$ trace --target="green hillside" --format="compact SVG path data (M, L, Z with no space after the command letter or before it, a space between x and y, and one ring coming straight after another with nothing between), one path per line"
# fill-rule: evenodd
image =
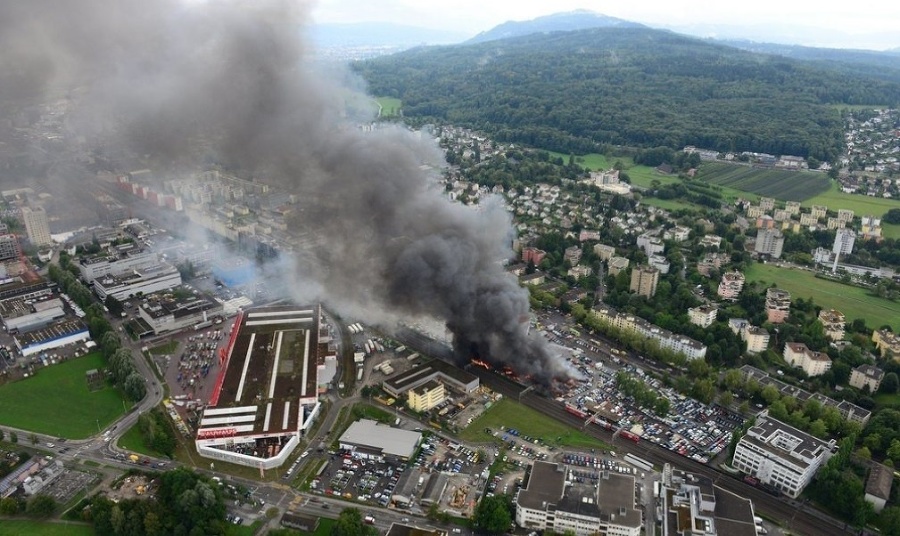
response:
M402 99L405 117L438 120L485 130L497 139L558 151L564 154L598 153L604 144L646 147L692 145L724 151L753 151L814 157L828 161L837 156L841 141L841 124L836 105L900 103L900 84L875 75L864 75L837 65L830 69L820 64L749 52L659 30L645 29L603 28L588 30L526 36L476 44L420 48L355 64L355 68L367 81L374 94Z

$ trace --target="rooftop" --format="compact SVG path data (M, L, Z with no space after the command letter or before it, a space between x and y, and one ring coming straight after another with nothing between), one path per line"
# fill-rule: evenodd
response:
M865 493L887 501L890 497L890 494L893 481L893 470L879 463L872 462L870 472L866 484Z
M517 496L517 503L523 507L535 510L544 510L548 504L555 504L561 500L563 493L565 481L565 470L564 466L549 462L537 461L533 464L526 487L520 490Z
M379 449L383 454L404 458L408 458L412 456L421 438L421 433L392 427L381 424L376 421L367 419L361 419L352 423L340 438L340 442L365 447Z
M22 334L16 335L16 339L22 348L46 342L64 337L87 330L85 324L78 318L73 320L63 320L52 324L40 329Z

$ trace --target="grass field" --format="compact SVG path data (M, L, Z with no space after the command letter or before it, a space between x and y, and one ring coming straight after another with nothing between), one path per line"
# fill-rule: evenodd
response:
M98 433L98 427L105 428L125 412L125 404L119 392L111 386L95 392L89 392L85 377L85 371L104 367L104 361L100 353L92 353L85 356L40 369L35 376L0 387L0 422L10 426L41 433L75 439L82 439Z
M546 444L582 448L611 448L607 444L591 437L572 427L509 399L503 399L495 404L465 429L460 435L463 440L482 443L495 443L499 439L485 432L484 428L489 428L493 431L499 431L501 426L518 429L522 434L542 439Z
M789 291L793 297L813 298L816 304L824 307L836 309L844 314L848 322L862 317L870 328L877 328L886 324L891 325L894 331L900 330L900 303L890 301L870 295L867 290L817 278L810 271L784 268L756 263L745 274L748 281L763 281L767 283L775 283L778 287Z
M119 447L127 451L154 457L165 458L166 456L151 449L145 446L142 435L136 423L122 435L118 442Z
M378 97L375 99L380 108L382 117L387 117L396 116L400 114L402 102L400 99L389 97Z
M830 187L831 181L824 173L804 171L792 171L769 169L758 169L746 166L720 162L704 162L698 170L697 178L709 183L786 201L802 201L826 192Z
M893 208L900 208L900 200L871 197L863 195L842 193L835 181L829 189L802 203L803 206L820 205L826 205L830 210L845 209L853 210L857 217L867 215L883 216L889 210Z
M58 522L27 520L2 520L0 523L0 536L91 536L95 534L93 527L85 524L68 522Z

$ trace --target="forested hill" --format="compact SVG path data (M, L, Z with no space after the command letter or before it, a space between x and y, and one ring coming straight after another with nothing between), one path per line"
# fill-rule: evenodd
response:
M416 49L355 64L375 95L401 98L404 116L443 120L488 131L499 139L565 152L583 153L596 150L602 144L679 147L691 145L722 150L744 150L815 157L830 161L839 153L841 121L833 104L897 105L900 101L900 84L872 76L866 76L836 67L830 69L802 61L744 51L664 31L649 29L602 28L561 33L534 35L475 44Z

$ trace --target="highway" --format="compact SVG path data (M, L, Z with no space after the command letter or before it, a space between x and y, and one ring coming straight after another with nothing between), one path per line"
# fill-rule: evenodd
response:
M585 427L582 419L565 411L563 405L532 391L520 395L525 387L497 374L478 367L470 367L468 371L478 376L483 384L500 393L557 420L565 422L604 442L615 445L615 451L623 453L630 452L651 462L660 465L668 463L675 467L709 477L717 486L753 501L754 509L780 521L784 527L796 533L814 536L837 536L856 532L844 523L797 501L789 501L775 497L713 468L677 454L645 440L637 443L621 438L614 439L611 432L592 424Z

